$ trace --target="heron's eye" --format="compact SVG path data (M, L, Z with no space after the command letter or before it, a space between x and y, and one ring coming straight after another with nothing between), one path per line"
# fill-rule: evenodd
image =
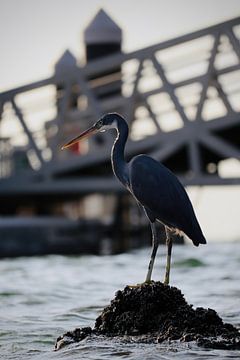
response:
M100 129L103 125L103 120L99 120L97 124L97 127Z

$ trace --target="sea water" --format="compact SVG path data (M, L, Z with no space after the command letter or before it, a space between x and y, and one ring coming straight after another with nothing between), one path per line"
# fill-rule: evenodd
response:
M240 352L236 351L213 350L199 348L193 343L181 343L177 342L158 344L141 344L127 343L123 340L106 339L102 340L86 339L79 343L73 344L56 352L53 351L56 338L63 333L76 327L94 326L94 321L101 311L111 300L118 289L123 289L126 284L135 284L143 281L146 274L151 248L146 248L119 255L105 256L52 256L10 259L4 259L0 261L0 358L5 360L12 359L112 359L184 359L240 359ZM179 287L185 295L186 300L195 307L200 306L214 308L225 321L240 327L240 242L224 243L218 242L197 248L191 245L174 246L171 276L171 285ZM164 275L165 253L165 246L161 246L157 255L153 276L153 280L162 280Z

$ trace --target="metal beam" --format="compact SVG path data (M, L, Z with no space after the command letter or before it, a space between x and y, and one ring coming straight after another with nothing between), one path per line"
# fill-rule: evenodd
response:
M138 87L139 81L141 77L141 74L143 66L143 62L144 61L140 60L138 66L132 91L131 95L125 99L125 102L124 113L126 117L129 121L129 125L130 127L134 119L134 113L135 109L136 97L137 96L139 95L137 87Z
M186 115L174 91L174 85L171 84L168 80L162 67L155 57L155 55L153 55L152 54L151 59L155 68L163 83L164 89L166 91L167 91L173 103L181 118L184 124L185 122L185 124L190 121L189 120Z
M198 177L199 177L201 173L201 160L198 142L197 143L196 139L190 139L189 143L188 144L188 148L189 166L189 170L191 170L197 178Z
M237 125L240 125L240 113L234 113L226 116L217 118L210 121L206 121L204 122L206 129L208 129L212 131L222 130L224 129L233 127Z
M67 198L72 195L77 196L81 196L93 193L103 193L107 194L112 193L127 193L127 190L113 177L86 177L77 179L67 178L63 180L59 180L35 183L21 183L19 187L13 183L9 186L0 184L0 201L13 198L17 196L31 197L39 197L44 195L49 197ZM219 185L240 185L240 178L221 178L215 175L189 176L183 176L179 175L179 179L184 186L199 186L206 185L210 186Z
M206 74L204 77L204 80L200 83L202 83L202 89L200 99L197 107L197 111L195 119L195 121L201 121L202 119L202 111L206 97L208 88L209 87L210 79L213 74L214 68L214 62L216 57L219 41L220 35L218 32L215 36L215 37L209 60L209 62Z
M168 142L167 144L163 142L161 147L160 148L149 153L150 157L151 156L158 161L163 161L165 160L176 152L184 143L183 139L181 138L180 138L173 142Z
M235 158L240 159L240 149L234 146L228 142L215 135L205 132L204 136L199 137L199 142L201 143L216 153L225 158Z
M228 113L233 113L233 110L231 105L226 95L223 90L221 85L217 79L215 79L211 81L211 82L216 89L218 93L218 94L222 101L224 105L225 106Z
M38 81L25 85L0 93L0 96L1 100L3 103L9 101L17 95L17 94L34 90L34 89L39 88L46 86L51 85L55 83L55 77L53 76L39 81Z
M37 157L41 164L42 166L44 162L41 152L36 144L31 132L26 124L23 116L20 110L16 104L14 99L11 99L11 103L14 110L26 134L27 134L30 145L30 147L34 150Z
M158 132L161 132L162 130L158 120L155 113L153 111L147 100L147 96L146 98L145 94L141 94L141 95L139 94L141 100L143 104L146 108L147 109L150 116Z
M183 177L179 176L179 179L184 186L217 186L236 185L240 186L240 178L238 177L226 178L222 178L218 176L214 175L205 175L207 176L202 175L204 176L191 177L193 178Z
M226 33L229 38L230 42L231 43L233 48L235 52L238 57L238 58L240 62L240 46L239 41L236 37L232 29L233 28L231 28L227 30Z

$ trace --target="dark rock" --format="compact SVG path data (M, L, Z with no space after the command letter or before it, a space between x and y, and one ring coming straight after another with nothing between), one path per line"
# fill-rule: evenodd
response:
M167 286L161 283L156 283L152 282L151 284L144 284L135 288L126 287L122 292L118 291L114 300L112 300L110 305L105 308L100 316L96 319L95 328L103 334L119 335L126 334L128 335L143 334L150 332L158 331L160 326L164 324L168 325L172 324L171 314L175 314L177 309L188 306L180 290L176 288Z
M93 333L93 329L92 331L91 327L85 327L83 328L76 328L75 330L67 332L63 336L59 336L55 344L55 350L58 350L63 347L72 343L81 341L82 340Z
M68 332L57 340L56 347L57 349L68 343L81 340L93 334L111 336L129 336L129 342L134 338L138 342L157 342L159 343L164 341L179 340L183 342L196 341L198 345L206 348L225 349L240 349L240 336L238 331L232 324L224 324L222 320L214 310L210 309L199 308L193 309L192 305L188 304L180 290L174 287L167 286L159 282L152 282L149 284L143 284L136 287L125 287L123 291L117 291L114 298L111 302L102 312L96 320L94 329L88 328L76 329L72 332Z

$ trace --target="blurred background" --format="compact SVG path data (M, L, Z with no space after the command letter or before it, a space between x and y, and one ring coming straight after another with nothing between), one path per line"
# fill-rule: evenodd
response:
M28 255L52 253L113 253L148 244L149 231L146 219L131 197L113 176L110 164L110 151L115 133L101 134L64 152L59 151L62 144L92 124L104 113L117 111L126 117L130 128L130 135L126 153L127 158L140 153L146 153L161 161L173 171L187 188L205 235L209 241L239 240L240 186L239 148L240 130L239 114L240 110L240 45L239 1L212 1L204 6L199 2L186 1L143 1L139 7L136 1L127 2L95 1L44 1L37 3L29 0L17 1L1 1L0 21L1 37L0 150L0 247L2 256Z

